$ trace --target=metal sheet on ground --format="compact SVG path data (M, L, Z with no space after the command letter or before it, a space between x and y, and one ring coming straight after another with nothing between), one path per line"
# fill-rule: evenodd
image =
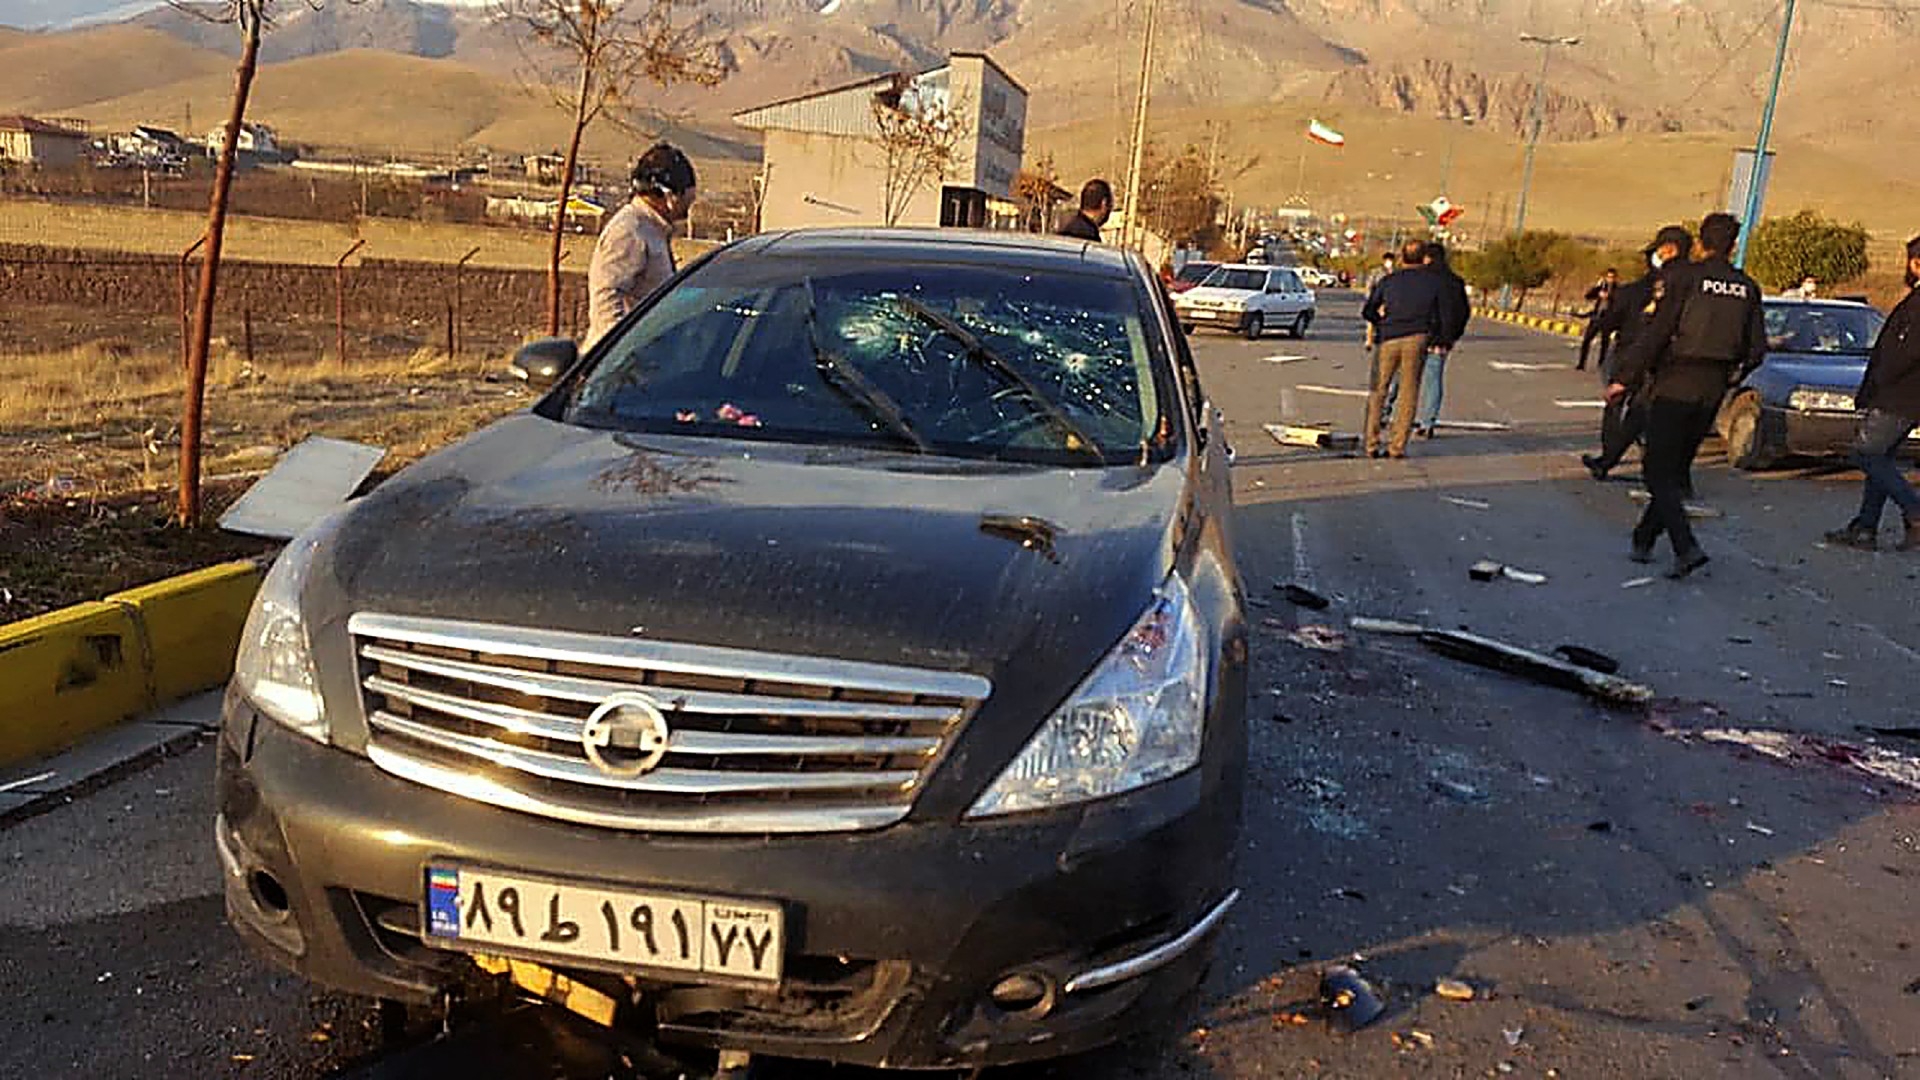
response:
M251 488L221 517L220 528L232 532L277 539L290 539L345 501L359 486L386 455L386 448L316 436L289 449L271 471Z

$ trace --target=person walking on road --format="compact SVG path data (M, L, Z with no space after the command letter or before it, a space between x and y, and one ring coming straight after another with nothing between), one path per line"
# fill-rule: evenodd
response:
M1079 209L1058 230L1057 235L1097 243L1103 242L1101 229L1111 217L1114 207L1114 197L1111 185L1104 179L1096 178L1088 181L1082 188Z
M685 222L695 197L698 179L690 161L681 150L662 142L638 158L631 175L632 199L608 220L595 244L588 271L589 331L586 346L591 347L647 297L672 277L676 269L671 243L676 223Z
M1587 370L1591 346L1595 340L1599 341L1599 370L1607 370L1612 334L1605 328L1615 306L1619 282L1617 269L1609 267L1603 276L1586 294L1586 299L1591 306L1581 344L1576 370Z
M1618 376L1620 360L1643 333L1664 291L1664 275L1690 260L1694 238L1682 226L1670 225L1659 230L1653 243L1642 252L1647 260L1647 271L1636 281L1619 287L1602 331L1615 337L1612 360L1603 357L1601 367L1610 384L1621 381ZM1612 470L1645 433L1646 409L1645 386L1629 386L1625 394L1609 400L1601 420L1601 454L1582 456L1582 462L1596 481L1605 482Z
M1894 547L1900 551L1920 551L1920 499L1903 474L1896 456L1920 422L1920 288L1920 236L1907 243L1905 280L1909 292L1892 311L1876 339L1867 368L1856 396L1856 406L1864 412L1852 457L1865 474L1860 511L1844 528L1825 534L1829 541L1869 551L1876 549L1880 522L1889 499L1899 505L1904 518L1904 534Z
M1691 465L1735 374L1762 361L1767 346L1759 284L1729 263L1741 224L1729 214L1717 213L1706 216L1699 231L1703 260L1677 268L1665 277L1665 288L1647 327L1623 361L1607 391L1609 401L1622 397L1645 377L1651 376L1645 472L1651 502L1632 535L1632 558L1650 563L1658 538L1664 533L1672 545L1675 560L1668 577L1683 579L1710 561L1692 533L1685 503Z
M1412 389L1420 385L1428 344L1441 334L1443 278L1424 267L1426 243L1416 240L1407 242L1401 253L1402 268L1386 276L1371 291L1362 309L1363 319L1372 327L1375 357L1364 428L1367 452L1374 457L1381 456L1381 430L1388 390L1395 380L1409 389L1394 408L1392 433L1385 450L1386 457L1404 459L1412 431L1415 405Z
M1451 269L1445 244L1433 242L1425 245L1424 266L1439 280L1440 298L1438 330L1429 344L1420 385L1419 406L1414 422L1414 430L1425 438L1434 438L1444 395L1445 368L1453 350L1460 340L1471 317L1471 304L1464 280Z
M1369 271L1365 281L1365 286L1370 291L1389 275L1396 271L1396 257L1394 251L1383 252L1381 259L1381 264L1373 270Z

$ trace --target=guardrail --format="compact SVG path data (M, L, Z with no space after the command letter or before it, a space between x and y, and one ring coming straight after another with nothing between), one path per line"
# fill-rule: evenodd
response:
M1563 318L1539 316L1490 308L1475 308L1474 313L1478 317L1525 327L1559 335L1578 338L1584 334L1584 324Z
M56 753L96 732L227 681L245 620L263 571L263 564L248 560L222 564L0 627L0 767Z

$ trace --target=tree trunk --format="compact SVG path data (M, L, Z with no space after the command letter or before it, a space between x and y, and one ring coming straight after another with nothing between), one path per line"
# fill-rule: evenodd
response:
M196 313L188 360L187 386L182 423L178 516L181 526L196 526L200 515L201 424L217 283L229 197L240 133L257 64L262 26L257 12L250 14L244 4L240 12L244 31L243 49L236 72L236 83L210 198L205 251L201 267Z
M594 72L591 61L583 61L581 77L575 104L574 124L564 162L549 254L548 277L548 336L560 336L561 318L561 284L560 267L567 208L572 186L576 175L579 151L585 129L591 117L589 100Z

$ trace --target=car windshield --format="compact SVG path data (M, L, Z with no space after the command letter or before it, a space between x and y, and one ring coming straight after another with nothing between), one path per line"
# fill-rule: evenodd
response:
M1871 308L1845 305L1792 304L1767 304L1764 312L1769 351L1814 354L1847 355L1863 355L1870 352L1885 318Z
M1178 272L1177 279L1184 282L1197 283L1201 282L1217 268L1217 264L1211 263L1189 263Z
M695 271L618 333L572 390L564 419L590 427L795 442L879 446L961 457L1077 465L1134 460L1164 453L1171 435L1167 357L1142 291L1124 279L998 267L743 257L717 260Z
M1261 270L1226 267L1219 267L1202 282L1204 287L1246 291L1264 291L1268 272Z

